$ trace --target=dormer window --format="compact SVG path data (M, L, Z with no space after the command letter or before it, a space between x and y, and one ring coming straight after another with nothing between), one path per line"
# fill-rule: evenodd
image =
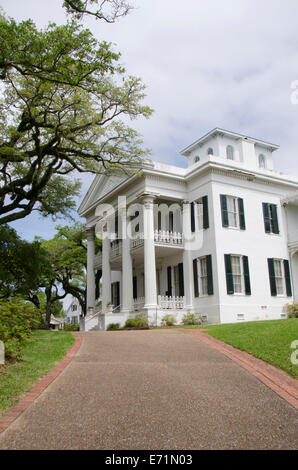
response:
M200 157L198 156L196 156L194 162L196 163L200 161Z
M208 148L207 155L214 155L214 153L213 148L209 147L211 148Z
M228 145L226 149L226 151L227 159L232 160L234 160L234 150L233 146L229 145Z
M259 168L266 168L266 159L264 155L262 154L260 154L259 157Z

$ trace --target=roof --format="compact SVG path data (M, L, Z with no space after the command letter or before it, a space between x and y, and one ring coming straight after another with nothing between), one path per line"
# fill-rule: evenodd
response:
M58 319L51 314L50 320L50 324L57 325L58 325L64 322L64 319Z
M249 140L259 145L264 147L269 148L273 151L280 149L278 145L254 138L241 134L229 131L219 128L215 128L196 141L191 144L180 152L181 155L186 156L193 150L198 146L203 144L211 138L217 135L224 135L232 137L236 139L240 139Z

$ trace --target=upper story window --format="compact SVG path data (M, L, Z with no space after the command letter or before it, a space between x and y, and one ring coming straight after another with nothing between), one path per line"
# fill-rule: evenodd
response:
M277 211L277 205L268 203L263 203L263 214L264 218L265 232L267 233L280 234L279 227Z
M228 145L226 149L226 151L227 159L232 160L234 160L234 150L233 146L229 145Z
M198 225L196 229L201 230L209 228L209 217L208 200L208 196L204 196L197 201L197 216Z
M195 164L196 163L200 161L200 156L196 156L194 160Z
M213 148L209 147L211 148L208 148L207 155L214 155L214 153Z
M73 304L75 305L72 305L72 311L77 311L77 305Z
M259 168L266 168L266 157L262 154L260 154L258 158L259 162Z
M222 219L222 223L223 227L239 228L242 230L246 229L244 209L244 204L243 199L232 196L224 195L220 195L221 205Z

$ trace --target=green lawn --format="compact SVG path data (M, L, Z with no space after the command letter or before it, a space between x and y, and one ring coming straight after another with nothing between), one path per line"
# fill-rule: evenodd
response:
M294 350L291 348L291 344L294 340L298 340L298 318L278 320L254 322L208 326L209 329L208 334L229 344L241 350L246 351L254 356L263 360L285 371L294 377L298 377L298 366L291 363L290 357Z
M23 357L21 361L15 364L6 363L5 365L0 367L0 416L18 401L25 393L29 391L37 380L51 370L63 357L71 347L75 341L75 337L69 332L63 331L55 331L39 330L33 332L30 342L25 345L23 349Z

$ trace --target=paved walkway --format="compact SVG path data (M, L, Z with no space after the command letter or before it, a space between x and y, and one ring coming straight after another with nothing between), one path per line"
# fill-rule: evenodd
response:
M91 332L82 334L83 340L81 348L70 364L25 412L0 435L0 449L206 449L295 449L297 445L297 413L294 408L239 365L205 343L180 330L155 330L157 331Z

